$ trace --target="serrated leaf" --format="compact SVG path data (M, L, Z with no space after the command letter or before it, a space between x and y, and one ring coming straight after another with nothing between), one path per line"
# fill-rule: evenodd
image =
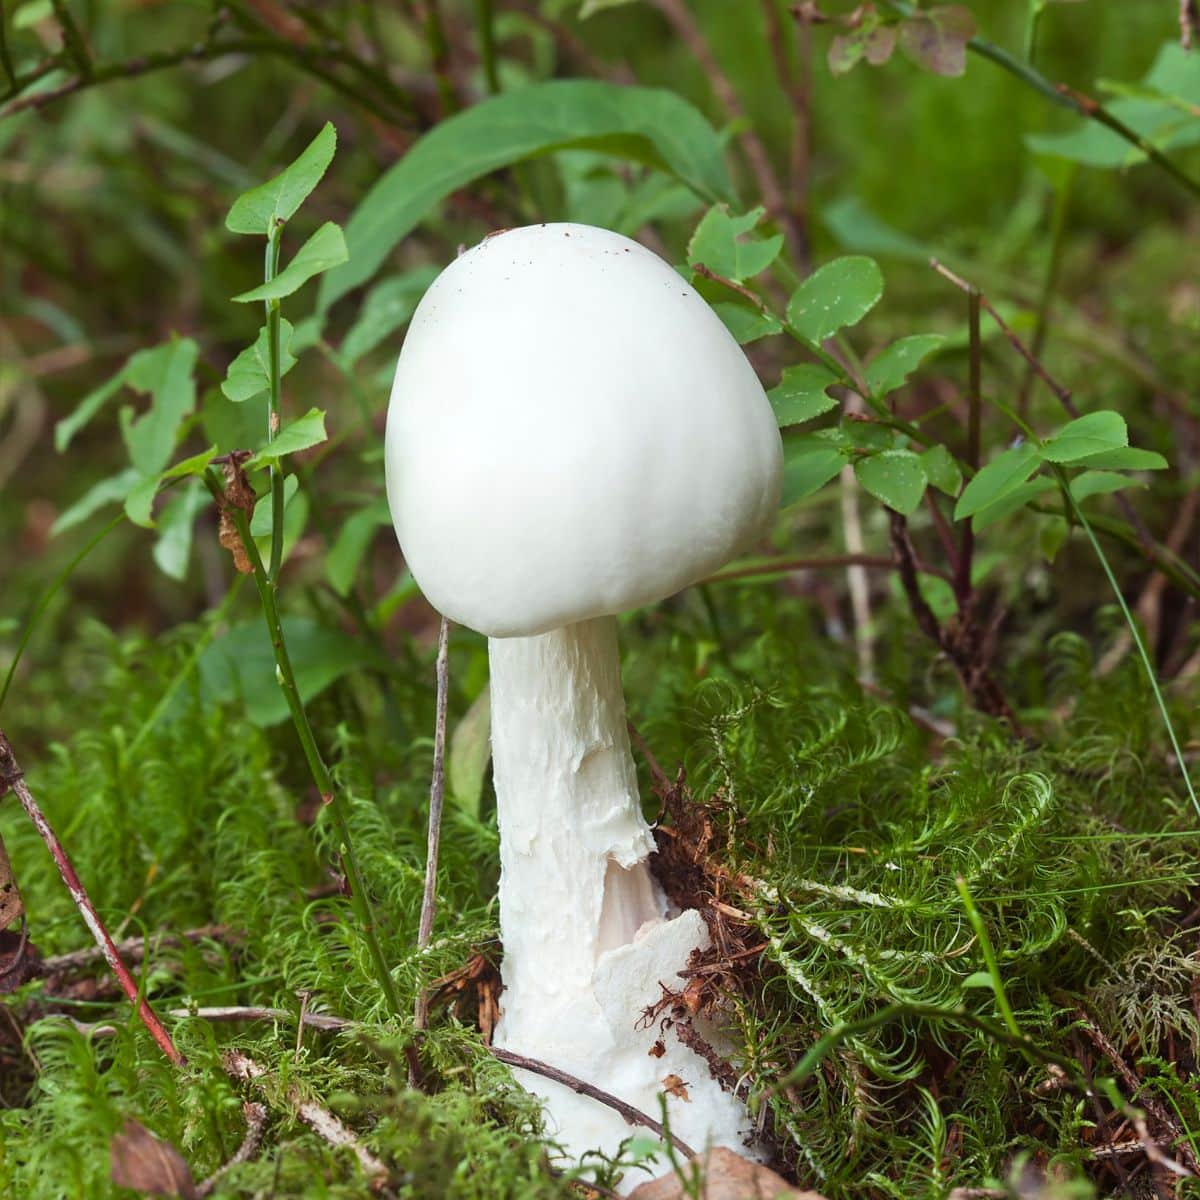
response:
M947 495L957 496L962 484L962 474L957 462L945 446L938 444L921 453L922 466L931 485Z
M803 282L790 299L787 310L787 320L805 339L818 344L841 329L855 324L863 318L879 300L883 291L883 279L879 267L872 259L861 256L846 256L826 264Z
M277 222L285 222L295 213L326 172L336 150L336 129L328 121L310 144L285 170L269 181L246 192L235 201L226 218L226 226L231 232L267 236Z
M883 397L903 384L908 377L920 364L944 342L944 337L936 334L918 334L899 339L876 356L866 367L866 382L871 392L877 397Z
M78 500L59 515L51 528L51 536L56 536L83 522L104 506L124 500L131 490L142 477L134 468L128 468L115 475L102 480L95 484Z
M764 311L752 309L748 305L731 302L717 302L712 305L713 309L739 344L743 345L781 332L783 326L774 315Z
M711 207L695 230L688 248L688 263L693 267L702 264L720 276L738 282L754 277L770 265L782 250L783 240L779 235L766 238L752 238L748 236L766 211L760 206L741 216L732 216L725 205Z
M362 560L377 530L381 527L390 524L390 512L387 502L381 499L373 502L351 515L346 521L326 556L325 565L326 578L335 592L343 596L349 593Z
M783 369L780 383L767 394L780 427L800 424L837 407L838 401L827 394L826 389L842 381L825 367L814 364L803 364Z
M252 290L233 297L234 301L244 303L284 298L292 294L311 278L347 260L347 250L342 230L335 222L325 222L304 244L283 270L271 280Z
M1084 467L1111 470L1162 470L1169 466L1168 460L1156 452L1127 446L1095 454L1091 454L1077 460L1073 465Z
M1038 468L1041 462L1036 445L1026 442L1004 452L997 458L982 468L968 483L955 507L954 520L961 520L971 516L1019 488Z
M846 463L846 459L835 443L819 437L793 438L784 439L784 473L781 506L785 507L813 494L838 474Z
M125 381L125 368L122 368L117 374L86 395L69 415L56 423L54 431L55 450L59 453L64 452L76 434L91 421L106 403L119 392Z
M890 508L906 516L911 514L919 506L927 485L927 480L919 457L911 451L893 448L855 462L855 474L861 486Z
M502 92L444 120L422 137L375 183L347 223L346 237L352 259L322 280L318 305L323 311L349 290L371 277L392 250L445 197L482 176L533 156L580 145L651 165L674 175L709 203L734 197L721 140L696 108L671 91L588 80L553 80Z
M1128 446L1128 431L1124 418L1118 413L1108 409L1083 416L1071 422L1045 442L1041 450L1041 456L1047 461L1058 463L1073 463L1090 456L1122 448Z
M1069 485L1071 494L1077 503L1091 496L1113 493L1129 487L1137 487L1146 486L1137 480L1125 475L1109 471L1086 470L1071 480Z
M314 408L282 428L278 435L255 454L246 464L247 470L278 462L287 455L307 449L327 440L324 411Z
M258 336L253 344L241 351L229 365L225 379L221 385L221 391L231 402L242 403L269 391L270 383L268 329L265 325L260 328ZM286 319L280 318L280 377L286 375L298 360L288 350L294 333L293 327Z

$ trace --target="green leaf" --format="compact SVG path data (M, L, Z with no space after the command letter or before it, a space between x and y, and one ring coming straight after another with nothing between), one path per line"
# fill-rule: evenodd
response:
M978 511L973 518L974 530L980 532L1024 507L1033 500L1054 489L1056 485L1054 480L1046 476L1038 476L1009 490Z
M536 155L570 147L586 146L658 167L676 176L709 202L734 198L721 140L697 109L673 92L590 80L557 80L507 90L442 121L420 139L372 187L347 224L346 234L351 260L322 280L318 305L323 310L374 274L393 248L450 193L491 172Z
M954 512L954 520L961 520L971 516L1018 488L1038 469L1040 462L1037 446L1024 442L1004 452L997 458L982 468L967 485L957 503Z
M136 420L130 407L123 408L120 413L121 430L133 465L142 476L156 476L166 465L174 451L179 428L185 417L192 412L195 404L194 370L198 354L197 344L190 338L175 339L160 346L138 352L131 357L124 370L124 381L133 389L151 396L150 408Z
M151 514L154 499L159 487L159 477L152 476L139 480L124 499L124 512L132 523L144 528L151 528L154 524Z
M279 462L285 456L309 448L327 440L324 411L313 408L308 413L284 426L275 438L262 447L245 465L248 470Z
M193 537L194 522L209 498L206 489L194 481L173 494L163 507L158 520L159 534L152 551L155 563L164 574L177 581L182 581L186 575Z
M925 358L939 348L945 340L940 334L924 334L904 337L893 343L874 358L866 367L866 381L871 392L877 397L883 397L903 384L911 372L915 370Z
M269 181L246 192L235 201L226 219L226 228L235 233L268 236L275 224L290 219L324 175L334 155L336 147L336 129L328 121L310 144L285 170Z
M265 324L260 330L256 341L237 355L228 368L225 380L221 383L221 390L230 401L241 403L254 398L269 390L270 384L268 337L268 329ZM286 375L298 360L288 351L294 330L286 319L280 318L280 377Z
M778 319L768 312L754 309L745 304L721 301L712 304L713 309L739 344L743 345L781 332L782 326Z
M335 222L325 222L305 243L284 269L271 280L252 290L233 297L234 302L252 302L283 298L292 294L311 278L347 261L347 250L342 230Z
M1061 430L1046 441L1041 450L1041 457L1047 461L1058 463L1073 463L1086 457L1125 447L1128 443L1128 431L1124 419L1119 413L1108 410L1088 414L1072 421Z
M783 236L750 239L746 237L766 212L761 206L741 216L731 216L726 205L718 205L709 209L697 227L688 245L688 264L694 268L701 264L722 277L738 282L751 278L767 268L777 257L783 245Z
M820 437L793 437L784 440L784 473L781 506L785 507L813 494L838 474L846 463L846 459L835 443Z
M338 595L345 596L349 593L362 560L376 532L380 527L390 524L390 511L386 501L381 499L368 504L347 519L326 557L325 572L327 580Z
M384 280L371 289L361 307L359 316L342 341L340 352L347 367L373 349L410 319L420 299L440 271L436 266L423 266L401 275Z
M1130 487L1146 485L1125 475L1108 471L1087 470L1074 477L1069 484L1072 497L1078 502L1095 495L1108 494Z
M586 19L599 12L612 8L624 6L636 1L634 0L583 0L578 16L582 20Z
M1087 455L1075 461L1073 465L1112 470L1159 470L1168 468L1168 461L1161 455L1155 452L1127 446L1095 454Z
M122 368L117 374L86 395L69 415L56 423L54 431L54 441L56 452L61 453L65 451L77 432L89 423L106 403L119 392L125 381L125 368Z
M250 721L261 726L275 725L288 717L290 711L276 676L276 664L270 638L261 618L237 625L217 637L201 654L197 662L202 698L208 703L242 702ZM347 672L375 664L375 655L365 644L336 629L327 628L310 619L285 617L282 622L301 700L306 703Z
M451 734L448 751L447 770L450 798L457 807L474 817L478 817L482 792L491 755L490 732L490 692L486 686L469 708Z
M983 989L994 990L994 980L989 972L981 970L973 973L963 979L961 985L963 989Z
M912 451L901 449L887 450L856 462L855 473L860 484L870 493L890 508L906 516L911 514L919 506L927 485L927 480L920 458Z
M784 369L780 383L767 393L780 427L799 424L837 407L838 401L826 393L827 388L842 381L825 367L813 364L802 364Z
M1045 515L1038 522L1038 548L1043 558L1050 563L1054 562L1059 551L1069 535L1071 528L1065 519L1056 515Z
M787 309L787 320L805 339L818 344L842 328L855 324L864 317L879 300L883 291L882 273L874 260L861 256L846 256L826 264L803 282L790 299Z
M51 536L56 536L83 522L105 505L123 501L142 476L133 468L128 468L115 475L104 479L95 484L78 500L59 515L51 528Z
M1105 106L1108 112L1165 153L1200 142L1200 123L1190 113L1180 113L1179 101L1190 107L1200 104L1200 75L1196 73L1194 56L1180 47L1174 40L1163 44L1153 65L1142 81L1142 95L1110 102ZM1085 119L1064 132L1026 135L1025 142L1033 151L1094 167L1120 169L1145 161L1146 155L1118 134L1094 121Z
M928 449L921 454L922 465L930 484L947 495L956 497L962 485L962 474L957 462L945 446L939 444Z

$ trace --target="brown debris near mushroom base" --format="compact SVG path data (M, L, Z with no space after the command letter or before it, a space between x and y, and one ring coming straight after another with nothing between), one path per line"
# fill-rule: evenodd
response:
M797 1189L791 1186L779 1175L761 1164L752 1162L725 1148L716 1148L705 1155L702 1166L703 1183L699 1192L693 1192L677 1174L672 1173L640 1185L631 1194L631 1200L682 1200L697 1194L707 1200L823 1200L817 1193Z
M503 987L498 966L483 953L476 953L461 967L435 981L432 986L429 1002L430 1008L446 1006L452 1015L467 1020L475 1019L485 1044L490 1046L496 1024L499 1018L499 998Z

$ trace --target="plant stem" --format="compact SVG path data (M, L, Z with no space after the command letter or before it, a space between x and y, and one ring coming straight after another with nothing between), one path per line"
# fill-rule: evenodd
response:
M1104 126L1133 146L1195 196L1200 198L1200 183L1188 175L1148 140L1114 116L1097 101L1064 85L1053 83L1031 66L997 45L979 37L972 37L967 43L967 48L980 56L988 59L1020 80L1055 105L1071 109L1083 117ZM918 10L905 0L881 0L885 7L904 17L912 17Z
M501 90L497 64L494 19L493 0L474 0L481 59L488 93L493 96Z
M281 418L280 334L281 326L281 312L279 298L265 300L265 310L267 329L269 381L268 424L268 442L272 441L279 429ZM269 469L272 510L271 539L269 578L273 582L277 580L282 565L284 489L282 471L278 463L272 463ZM264 281L270 283L277 273L280 253L280 240L283 223L278 221L270 229L265 250Z
M1061 467L1055 466L1055 473L1067 503L1081 524L1099 561L1124 617L1139 655L1162 718L1189 797L1196 811L1200 815L1200 801L1193 786L1184 756L1156 676L1155 670L1134 617L1130 611L1107 558L1086 516L1070 491L1065 473Z
M141 1021L169 1060L177 1067L186 1066L186 1061L175 1045L132 976L90 899L68 855L31 792L6 736L0 731L0 794L11 788L49 851L76 907Z
M981 456L982 358L981 333L981 293L973 287L968 290L969 361L967 463L973 473L979 470ZM972 519L966 518L964 525L955 581L956 598L960 611L965 613L969 605L971 593L971 581L974 547L974 532Z
M976 936L990 977L997 1007L1007 1028L1012 1035L1019 1038L1023 1036L1006 994L996 955L985 925L979 912L974 903L965 879L960 875L955 878L955 885L961 899L969 921Z
M318 747L298 690L276 602L276 584L267 575L244 511L230 505L231 513L244 548L252 566L274 652L278 678L313 781L324 803L330 806L341 842L341 851L351 889L351 901L370 954L378 981L392 1013L397 1016L400 1011L399 997L377 936L372 911L354 851L344 803ZM223 497L214 476L209 471L205 476L219 503L223 503Z

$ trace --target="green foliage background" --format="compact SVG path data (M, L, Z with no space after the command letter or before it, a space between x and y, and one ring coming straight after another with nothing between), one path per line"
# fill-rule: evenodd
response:
M178 1146L200 1179L228 1160L242 1139L242 1094L219 1066L232 1044L272 1069L264 1150L222 1177L216 1196L360 1196L365 1185L351 1156L333 1151L294 1117L291 1087L335 1110L392 1169L400 1196L531 1197L581 1194L548 1160L535 1107L486 1053L466 1012L438 1014L423 1052L430 1092L407 1087L409 1021L388 1014L350 900L327 888L342 839L314 792L279 690L253 587L238 586L200 481L173 482L150 533L123 519L72 568L125 497L63 521L90 489L131 469L116 409L172 419L145 465L147 513L167 461L263 443L266 403L252 355L248 399L234 405L220 386L262 321L256 305L229 303L262 283L261 245L225 229L234 198L287 165L332 120L339 150L323 180L285 229L283 263L330 220L345 228L350 261L286 298L284 419L321 409L330 440L289 460L280 605L316 739L333 769L404 1014L420 988L497 945L495 804L471 718L487 679L484 639L456 629L450 655L451 778L433 946L416 952L434 716L435 619L404 570L382 503L382 416L405 321L437 268L495 228L543 220L587 220L641 236L672 262L697 264L723 248L777 324L814 268L848 254L878 260L886 291L850 320L838 353L867 364L901 337L932 334L925 363L881 403L963 462L969 363L964 297L927 266L934 255L981 287L1026 342L1043 330L1045 364L1085 413L1120 412L1133 445L1165 456L1169 470L1131 473L1134 513L1156 546L1183 528L1161 591L1126 514L1107 493L1086 501L1123 593L1137 611L1185 761L1194 757L1196 532L1182 522L1196 487L1196 196L1152 164L1102 170L1037 150L1030 138L1078 131L1079 118L975 53L963 77L938 77L903 56L834 76L825 57L852 5L822 4L831 25L798 23L775 1L688 0L688 10L746 116L733 121L721 83L650 2L620 3L585 19L567 0L374 4L4 3L5 49L18 81L47 63L55 72L0 99L0 670L44 599L0 716L38 795L110 926L126 936L223 924L237 936L151 951L142 978L159 1011L218 1004L278 1007L288 1020L224 1026L184 1016L168 1022L190 1066L175 1072L107 984L74 992L37 980L7 998L0 1033L0 1190L15 1197L110 1195L108 1142L129 1116ZM925 637L894 570L872 570L865 626L837 556L849 551L844 490L835 480L788 505L754 575L710 583L621 623L630 716L669 774L679 765L722 836L722 868L760 882L736 898L765 947L758 972L727 998L752 1093L771 1109L785 1172L829 1197L950 1195L957 1186L1108 1194L1160 1174L1142 1154L1105 1158L1125 1101L1144 1105L1170 1154L1196 1153L1196 823L1153 695L1094 554L1067 507L1024 508L978 532L973 586L995 623L991 668L1023 728L979 714L945 655ZM1116 105L1168 54L1175 118L1160 145L1192 177L1200 65L1181 51L1175 3L1047 3L1032 48L1037 72ZM35 833L9 798L0 819L38 948L47 956L83 946L86 934ZM774 334L746 343L760 376L800 419L865 438L803 345ZM935 507L949 524L960 481L913 503L859 468L856 498L865 554L893 556L887 504L907 511L917 556L946 569ZM1009 448L1026 368L992 323L983 323L984 461ZM768 201L745 153L746 126L757 132L806 236L803 256L745 249L783 239L779 212L745 223L739 251L767 262L742 274L724 220ZM224 37L236 48L22 107L29 95L87 77L64 34L64 13L97 71ZM979 0L968 5L980 36L1026 62L1032 4ZM1024 1046L998 1038L998 996L956 877L979 908ZM385 178L390 242L368 263L363 199ZM56 454L54 427L118 372L133 390L112 388ZM1042 438L1068 419L1049 390L1032 389L1024 416ZM303 1004L362 1023L354 1034L296 1033ZM949 583L928 573L921 594L947 629L957 617ZM811 1074L780 1084L831 1029L844 1032ZM766 320L717 284L707 297L742 322ZM840 442L825 479L882 444ZM1055 1075L1046 1054L1071 1060L1096 1091ZM1097 1048L1096 1029L1117 1049L1140 1091ZM270 541L263 499L253 532Z

